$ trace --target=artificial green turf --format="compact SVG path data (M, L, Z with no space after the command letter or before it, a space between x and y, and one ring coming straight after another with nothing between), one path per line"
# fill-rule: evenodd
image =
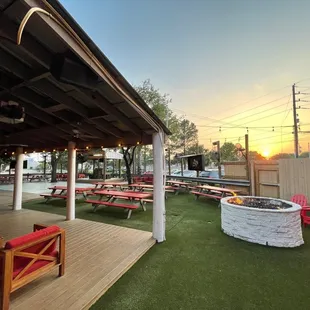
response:
M310 309L310 291L309 287L310 277L310 228L304 229L305 245L294 249L283 249L267 247L249 243L227 236L220 230L220 210L215 203L202 199L196 202L191 195L182 194L178 196L170 196L167 201L167 241L156 245L149 251L93 306L91 310L104 309L128 310L153 309L296 309ZM90 208L83 203L79 203L77 209L77 217L141 229L150 230L152 225L151 205L147 205L147 212L134 211L130 220L126 220L123 211L104 209L98 210L96 214L91 213ZM55 202L48 205L33 202L23 205L28 208L64 214L64 202Z

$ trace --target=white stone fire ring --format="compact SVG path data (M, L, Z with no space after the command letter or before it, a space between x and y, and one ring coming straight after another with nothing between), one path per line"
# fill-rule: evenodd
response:
M226 197L221 199L221 223L223 232L231 236L250 242L269 246L280 247L296 247L304 244L302 233L300 211L302 206L285 200L264 197L242 196L235 196L233 197ZM251 207L229 203L230 199L239 197L240 199L249 198L267 199L291 205L289 208L283 209L266 209Z

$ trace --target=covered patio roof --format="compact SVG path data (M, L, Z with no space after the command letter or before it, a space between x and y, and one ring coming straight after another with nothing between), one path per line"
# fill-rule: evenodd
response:
M119 145L152 144L152 133L162 131L169 135L169 131L133 88L61 5L57 0L18 0L5 0L0 3L0 101L15 101L25 108L26 117L23 123L10 125L0 122L0 148L13 149L12 145L24 145L24 150L29 152L55 149L60 150L66 149L69 141L77 142L77 148L94 147L114 147Z

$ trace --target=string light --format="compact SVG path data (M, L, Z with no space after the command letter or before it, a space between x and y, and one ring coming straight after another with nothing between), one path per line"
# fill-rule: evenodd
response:
M118 144L118 147L121 147L121 144Z
M137 145L141 144L139 143L141 142L137 141Z
M66 147L64 150L65 151L67 151Z
M12 155L16 154L14 153L16 152L12 152Z
M90 149L88 148L90 147L86 146L86 150Z
M56 152L56 149L53 149L53 152Z

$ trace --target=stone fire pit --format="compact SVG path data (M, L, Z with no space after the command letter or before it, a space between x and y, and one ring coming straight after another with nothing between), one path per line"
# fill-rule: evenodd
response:
M283 200L271 198L247 196L236 196L232 197L226 197L221 199L221 219L223 232L229 235L246 241L269 246L282 247L297 247L304 243L302 235L300 213L301 207L294 203Z

